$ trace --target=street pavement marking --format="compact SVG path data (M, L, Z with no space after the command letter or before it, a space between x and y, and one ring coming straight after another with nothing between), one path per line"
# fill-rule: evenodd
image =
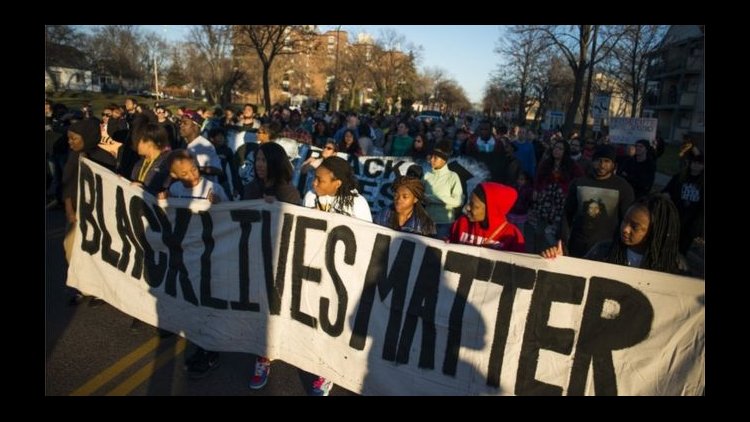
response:
M105 395L109 396L125 396L131 392L144 382L153 376L157 370L184 352L187 342L184 338L180 337L177 342L161 353L155 359L150 361L143 367L119 385Z
M90 395L146 355L154 350L160 343L160 338L155 336L121 359L92 378L82 386L72 392L70 396L81 396Z

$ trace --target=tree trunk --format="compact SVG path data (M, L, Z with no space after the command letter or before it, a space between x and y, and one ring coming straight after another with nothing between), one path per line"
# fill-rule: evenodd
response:
M587 122L589 111L591 90L592 86L597 46L598 24L594 28L591 44L591 52L588 66L588 76L585 94L583 99L584 103L582 113L582 121L580 138L585 140L588 126Z
M583 79L585 75L586 65L579 65L575 73L575 81L574 85L573 96L566 112L565 121L563 131L565 137L568 138L572 133L574 125L575 117L579 107L583 89Z
M271 106L270 88L269 77L269 73L270 63L263 63L263 75L262 73L263 80L264 98L265 112L270 114Z

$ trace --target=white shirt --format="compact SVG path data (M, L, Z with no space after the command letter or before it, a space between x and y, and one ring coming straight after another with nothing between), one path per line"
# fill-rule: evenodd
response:
M187 188L181 181L173 182L169 188L169 196L177 198L200 199L208 199L209 194L213 192L216 197L221 201L228 201L228 198L222 186L211 181L204 177L201 177L199 183L195 186L191 188Z
M358 194L356 189L351 192L356 195L353 199L353 205L349 207L342 207L336 202L336 197L327 195L323 196L318 196L312 189L305 194L303 201L303 207L320 209L324 211L347 215L365 221L372 222L372 216L369 205L364 197Z
M218 169L222 168L220 159L217 154L214 145L202 136L199 136L187 145L188 150L197 160L200 168L211 167Z

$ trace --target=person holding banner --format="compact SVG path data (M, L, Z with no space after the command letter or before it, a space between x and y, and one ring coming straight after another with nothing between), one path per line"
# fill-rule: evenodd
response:
M342 214L366 221L372 222L372 218L368 203L357 191L358 182L346 160L335 156L332 156L324 159L317 169L313 185L313 190L307 192L302 205L309 208L315 208L327 212ZM250 389L261 389L267 384L271 362L266 356L260 356L256 359L254 374L251 378L249 385ZM320 396L328 396L333 385L332 381L317 377L312 386L313 395ZM275 175L276 180L283 180L283 176ZM270 148L266 145L276 145L274 144L264 144L261 148ZM269 165L268 171L269 179L272 171ZM257 177L264 177L261 170ZM269 152L269 157L277 155ZM247 195L252 193L246 190Z
M175 150L170 157L170 175L174 182L169 186L168 195L166 191L160 194L160 198L169 197L195 199L204 199L208 200L212 203L217 203L230 200L229 199L222 187L200 173L197 158L191 154L190 150Z
M256 175L253 181L246 185L242 196L243 200L257 199L264 198L269 202L276 200L290 204L299 205L300 201L299 191L291 183L293 170L288 157L283 147L275 142L261 143L256 153L254 170Z
M256 153L254 170L255 178L245 188L242 199L247 200L264 198L267 202L279 201L296 205L300 203L299 191L292 186L291 182L293 169L284 148L273 142L261 143ZM249 384L251 389L259 389L265 386L270 372L270 360L264 356L259 356L256 360L254 366L254 372Z
M347 161L337 156L333 156L325 159L317 169L315 178L313 182L313 191L307 192L302 205L309 208L314 208L324 211L347 215L365 221L372 222L371 211L365 198L357 192L358 181L351 167ZM318 376L312 386L313 395L320 396L328 396L333 385L332 381Z
M506 251L525 252L525 241L523 235L517 226L507 220L506 216L516 201L518 194L514 188L495 182L481 182L473 191L469 202L466 207L466 213L458 218L454 223L451 230L450 243L457 243L466 244Z
M369 205L364 197L357 192L358 182L348 161L336 156L325 158L317 169L313 183L313 190L306 193L302 205L309 208L315 208L323 211L346 215L366 221L372 222L372 217Z
M612 240L602 241L593 246L583 258L615 264L682 275L688 274L688 267L684 258L679 251L680 218L676 207L665 194L653 193L639 199L629 207L620 225L620 229ZM557 245L542 251L541 256L548 258L563 256L562 242L560 240Z
M392 188L394 195L394 200L392 208L383 209L376 219L376 223L400 231L430 236L436 234L435 224L425 210L422 204L424 197L425 188L422 182L419 178L408 176L399 176L393 183Z
M174 181L170 186L168 191L159 193L160 198L172 197L177 198L204 199L208 200L212 203L216 203L229 200L221 185L213 182L200 174L197 160L187 149L174 150L170 156L170 175ZM212 370L219 366L219 353L215 351L209 351L197 346L195 353L185 361L188 377L192 379L199 379L205 377Z

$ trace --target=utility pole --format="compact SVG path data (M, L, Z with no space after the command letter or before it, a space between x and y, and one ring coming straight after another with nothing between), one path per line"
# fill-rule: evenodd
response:
M338 91L338 82L339 60L339 47L340 31L341 25L338 25L336 32L336 47L335 66L334 83L332 95L332 111L338 111L338 97L337 99Z

